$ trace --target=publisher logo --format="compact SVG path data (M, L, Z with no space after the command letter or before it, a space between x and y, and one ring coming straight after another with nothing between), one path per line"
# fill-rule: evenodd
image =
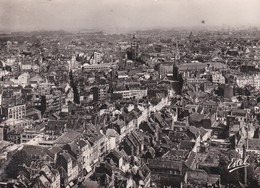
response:
M248 164L247 161L249 157L250 156L246 156L244 160L242 159L236 158L232 158L230 163L229 164L227 168L228 169L230 173L238 169L249 166L249 162Z

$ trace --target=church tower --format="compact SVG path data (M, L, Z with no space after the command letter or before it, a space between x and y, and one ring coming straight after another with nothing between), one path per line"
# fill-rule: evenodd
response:
M137 40L135 35L134 34L131 42L131 46L132 58L133 62L134 60L135 62L138 55L138 47Z

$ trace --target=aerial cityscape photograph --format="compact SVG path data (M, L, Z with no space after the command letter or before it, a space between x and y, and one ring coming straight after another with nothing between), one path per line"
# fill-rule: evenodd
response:
M260 188L260 0L0 0L0 188Z

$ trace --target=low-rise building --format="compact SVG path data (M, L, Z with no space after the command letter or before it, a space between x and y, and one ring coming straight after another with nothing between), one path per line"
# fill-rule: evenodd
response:
M21 134L20 138L21 136L21 143L27 143L28 142L35 137L40 134L40 132L32 130L24 130Z
M131 90L128 90L114 91L114 93L122 94L123 99L135 98L140 99L146 96L147 96L147 89L143 89L137 90L139 89L135 89Z
M92 71L94 70L101 71L113 69L117 69L118 67L117 63L102 63L100 64L83 64L82 69L85 71Z

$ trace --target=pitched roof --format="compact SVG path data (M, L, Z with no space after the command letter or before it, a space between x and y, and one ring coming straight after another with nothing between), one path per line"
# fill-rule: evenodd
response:
M68 153L64 152L60 155L63 156L66 161L69 162L72 160L71 154L70 156Z
M151 168L166 169L171 169L182 170L182 162L178 161L174 161L161 158L159 159L148 159L148 166L151 170Z
M49 148L47 153L48 153L53 159L55 155L63 151L62 150L60 147L52 146L54 147Z
M193 134L196 139L200 134L199 129L194 126L190 126L188 130Z
M195 142L194 142L187 140L181 140L180 145L180 149L181 149L190 150L188 151L192 150L195 145Z
M154 115L161 127L168 127L167 123L164 121L160 113L156 112Z
M48 148L42 146L28 145L24 145L22 149L22 150L26 151L29 155L41 157L45 155L47 153L48 149Z
M80 137L82 133L74 131L69 131L71 132L68 132L60 136L55 142L55 144L64 144L64 145L73 141Z
M189 153L189 151L187 150L171 150L169 151L162 156L162 158L164 158L174 160L182 160L186 159Z
M200 127L199 132L200 130L200 134L202 137L207 134L208 131L206 130L202 127Z
M90 188L99 188L100 187L97 181L92 181L88 179L86 179L83 183L83 187Z
M242 116L246 116L246 111L243 109L237 109L233 108L231 111L232 115Z
M109 154L108 155L108 156L112 156L111 155L115 157L115 158L119 160L121 157L122 159L122 156L119 152L115 150L111 150Z
M260 150L260 139L253 138L249 138L248 141L248 149L251 150Z
M191 114L190 117L190 121L196 122L200 122L204 117L205 116L196 112L195 112Z
M37 75L31 78L30 77L30 81L39 81L39 82L44 80L41 76L37 74Z
M178 142L182 140L186 140L190 139L186 133L184 132L170 132L169 135L169 139L170 137L171 141L175 142L173 141L178 141Z
M61 129L65 128L66 123L67 125L67 120L50 120L46 123L48 124L44 127L49 130L54 130Z
M257 167L254 172L254 174L260 174L260 167Z
M84 140L81 139L78 143L78 144L81 149L87 145L88 145L88 142Z
M82 151L81 150L75 142L73 142L69 144L72 152L77 155L80 155Z
M26 110L26 114L27 116L35 113L41 113L41 111L35 108L27 108Z
M132 145L136 147L140 146L142 144L142 140L135 131L132 131L131 133L126 136L125 140L127 143Z
M187 171L186 174L187 180L189 183L200 182L207 182L208 178L208 174L203 170L199 169L198 169L191 171Z
M45 187L46 188L50 186L51 185L48 179L43 175L42 174L39 178L39 181L43 184L40 186L43 186L43 188Z
M94 145L96 141L100 140L104 135L100 133L99 129L97 128L88 132L84 133L84 137L90 144L92 146Z
M191 151L185 163L186 166L190 168L193 168L193 166L196 160L196 156L197 154L195 152Z

